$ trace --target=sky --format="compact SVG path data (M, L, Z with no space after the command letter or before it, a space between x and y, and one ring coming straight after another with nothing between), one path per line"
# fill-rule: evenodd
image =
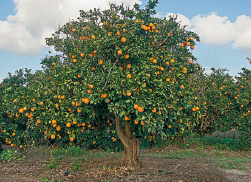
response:
M193 55L197 58L197 62L206 69L206 73L210 74L210 68L227 68L230 75L233 76L238 75L243 67L250 69L250 65L247 57L251 58L251 0L203 0L177 0L173 1L169 0L160 0L156 10L157 14L155 16L159 18L169 17L171 15L178 15L178 21L183 25L187 25L186 30L195 32L199 35L200 39L193 51ZM57 30L58 26L66 23L73 19L76 20L79 15L79 10L83 10L87 11L94 8L98 8L104 10L109 8L109 2L119 4L123 4L132 8L135 3L140 4L143 9L149 0L53 0L0 0L0 82L7 77L9 72L13 75L16 70L27 68L32 70L33 74L37 70L42 70L41 60L48 55L48 51L54 48L46 46L45 38L51 37L53 33Z

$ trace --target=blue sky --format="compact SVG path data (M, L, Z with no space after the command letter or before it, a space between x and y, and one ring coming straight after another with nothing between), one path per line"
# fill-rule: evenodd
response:
M230 70L228 73L233 76L238 74L243 67L250 68L250 65L246 57L251 57L251 0L245 0L236 1L232 0L203 0L177 0L173 1L167 0L160 0L157 9L157 17L162 18L173 14L178 15L178 21L183 25L188 25L187 29L195 32L200 36L201 42L197 43L193 52L194 56L198 58L198 63L210 73L209 69L212 67L219 68L226 68ZM46 46L45 41L45 37L50 37L57 30L59 23L63 25L70 19L76 19L79 15L79 9L89 10L99 6L103 10L109 8L109 1L118 4L123 3L131 7L136 2L141 4L141 9L147 4L148 0L48 0L0 0L0 82L8 76L8 71L15 75L15 71L24 68L32 69L32 71L41 70L41 59L45 57L52 48Z

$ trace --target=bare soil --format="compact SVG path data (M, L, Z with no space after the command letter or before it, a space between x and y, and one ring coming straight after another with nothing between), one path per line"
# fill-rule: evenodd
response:
M153 149L144 149L140 150L140 159L142 162L142 169L135 171L131 171L120 165L120 160L123 155L123 151L108 154L98 150L87 151L93 154L99 154L103 156L83 159L72 158L56 159L58 166L58 168L49 169L45 167L46 164L50 164L50 157L42 157L31 153L27 156L26 161L20 161L14 160L9 162L5 161L0 162L0 181L13 182L27 182L46 181L45 179L52 181L73 181L71 182L80 181L108 182L131 181L157 181L180 182L190 182L194 181L213 182L228 182L232 181L237 182L251 182L251 170L249 165L246 170L230 169L221 169L215 165L215 161L209 159L220 156L216 156L214 148L208 148L201 151L195 155L188 155L175 158L169 156L179 150L178 148L167 148L162 151L157 152ZM250 157L250 152L246 152L224 151L224 157L232 157L239 158ZM73 171L70 166L77 160L80 165L80 170ZM201 156L202 152L208 152L208 156ZM186 149L192 152L196 152L194 149ZM69 178L68 174L72 174Z

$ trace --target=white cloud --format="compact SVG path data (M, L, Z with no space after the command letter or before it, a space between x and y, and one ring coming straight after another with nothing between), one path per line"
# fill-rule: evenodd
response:
M0 83L2 83L3 79L3 78L0 77Z
M176 14L178 15L177 22L182 21L180 25L188 25L187 30L192 31L198 34L200 38L201 42L203 42L208 45L214 46L215 45L222 45L231 44L231 47L234 49L240 48L241 51L247 53L251 56L251 16L241 15L237 17L235 22L230 21L227 16L222 17L218 16L215 12L213 12L207 15L198 15L189 20L188 18L181 14ZM170 14L171 16L176 15L173 13L167 13L166 17L168 18Z
M204 68L204 73L208 75L212 73L212 72L211 68L207 67Z
M34 56L38 55L43 47L46 46L45 42L45 38L51 36L57 29L59 25L62 25L72 19L76 20L76 18L80 16L79 10L83 10L87 11L94 8L99 8L99 6L101 10L109 9L109 3L123 4L132 8L135 3L142 4L140 0L77 0L53 0L55 1L47 0L12 0L16 6L16 11L18 12L14 15L9 15L6 21L0 21L0 49L11 52L21 55L27 55Z
M180 23L181 26L185 26L186 24L186 29L190 28L191 24L189 18L188 18L185 16L181 14L177 13L177 20L176 21ZM167 13L167 15L165 16L167 19L168 20L170 16L172 17L176 17L176 14L172 13Z

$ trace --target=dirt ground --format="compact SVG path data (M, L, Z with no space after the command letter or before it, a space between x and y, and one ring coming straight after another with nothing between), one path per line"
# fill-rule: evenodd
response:
M119 163L123 155L123 151L106 155L102 157L95 157L84 160L79 160L81 170L72 171L70 167L76 159L66 159L56 160L59 168L53 168L51 169L45 168L45 165L50 163L50 159L47 157L42 158L35 155L31 155L27 156L26 161L9 161L11 162L4 161L0 162L0 181L7 182L25 182L48 181L74 181L83 181L106 182L133 181L137 182L154 181L183 182L201 181L206 182L227 182L231 181L236 182L251 182L251 169L245 170L243 171L234 169L224 170L216 167L214 162L209 161L207 157L198 155L194 156L183 156L179 158L171 158L167 157L172 151L174 154L177 149L173 148L168 148L163 151L158 152L152 149L144 149L140 150L140 159L142 162L142 169L135 171L128 170ZM234 157L250 157L250 152L242 152L226 151L223 156ZM205 149L200 153L207 151L212 158L215 154L213 149ZM101 151L95 150L89 152L96 153L102 153ZM66 176L71 173L70 177ZM185 149L189 151L193 149Z

